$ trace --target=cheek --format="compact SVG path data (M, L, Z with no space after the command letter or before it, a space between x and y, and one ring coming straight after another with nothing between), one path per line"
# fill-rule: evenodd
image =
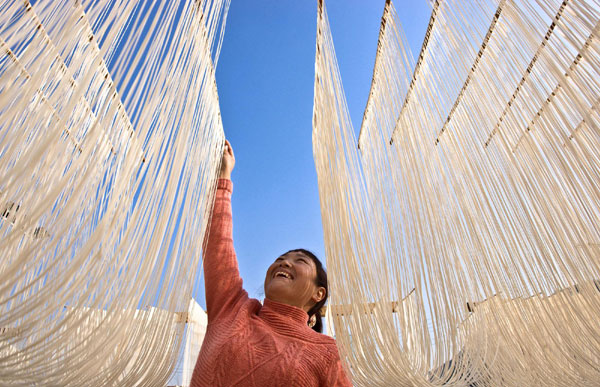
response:
M306 292L310 291L314 285L314 280L312 271L308 269L304 269L302 270L298 270L297 273L298 275L297 280L298 278L297 285L302 289L297 289Z

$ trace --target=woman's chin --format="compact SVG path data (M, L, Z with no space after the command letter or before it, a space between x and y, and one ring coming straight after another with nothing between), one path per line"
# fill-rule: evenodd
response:
M277 281L272 281L269 285L265 290L265 297L273 301L289 304L290 296L293 296L291 289L290 284L280 280L275 280Z

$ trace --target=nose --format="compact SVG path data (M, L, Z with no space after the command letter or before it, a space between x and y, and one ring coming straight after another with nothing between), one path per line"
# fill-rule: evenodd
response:
M289 268L292 267L291 262L290 263L289 259L285 258L280 261L280 266L284 266Z

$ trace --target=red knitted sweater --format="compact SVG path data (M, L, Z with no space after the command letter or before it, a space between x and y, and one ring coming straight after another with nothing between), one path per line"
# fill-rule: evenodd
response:
M347 386L351 385L342 367L335 341L330 337L316 332L307 326L308 316L302 309L266 299L263 306L258 300L249 298L243 288L233 244L231 201L232 184L231 180L219 179L218 186L204 258L205 287L208 322L207 330L191 381L191 387L208 386Z

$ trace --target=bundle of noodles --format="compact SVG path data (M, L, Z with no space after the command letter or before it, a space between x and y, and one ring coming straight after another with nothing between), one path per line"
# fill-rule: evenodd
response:
M229 0L177 1L67 1L35 2L8 0L0 2L0 378L6 384L87 385L164 385L173 368L184 328L176 313L187 310L195 279L224 139L214 73L224 29Z
M343 355L357 385L469 385L556 386L595 385L600 378L600 327L595 321L600 317L600 226L600 139L598 105L600 98L600 46L598 40L600 5L597 1L437 1L432 3L432 14L418 60L412 61L392 2L385 3L372 82L358 142L348 114L324 5L320 3L317 32L313 143L318 178L328 268L331 279L330 319Z

